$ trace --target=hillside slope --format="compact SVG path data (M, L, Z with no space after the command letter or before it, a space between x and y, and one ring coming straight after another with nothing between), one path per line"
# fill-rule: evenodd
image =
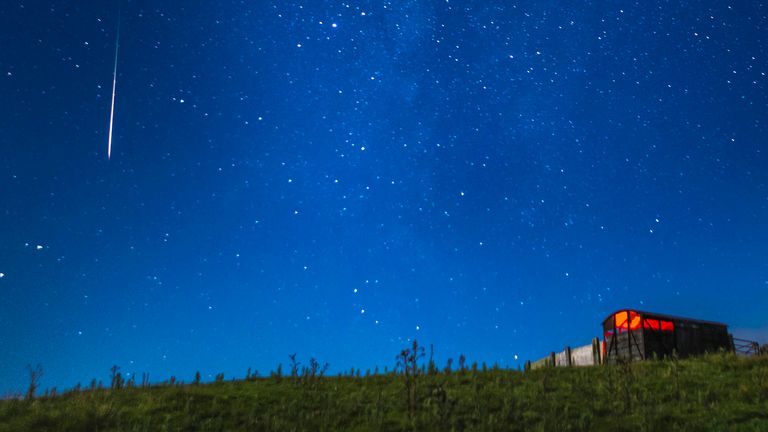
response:
M0 402L0 431L197 431L282 430L291 431L380 430L456 431L467 430L501 431L528 430L564 431L593 430L632 431L655 430L718 430L768 431L768 358L741 358L728 354L717 354L694 359L654 361L625 365L582 368L536 370L528 372L494 369L419 375L409 391L404 376L389 374L357 378L349 376L305 378L275 377L197 385L182 385L71 392L52 398L39 398L33 401L8 400Z

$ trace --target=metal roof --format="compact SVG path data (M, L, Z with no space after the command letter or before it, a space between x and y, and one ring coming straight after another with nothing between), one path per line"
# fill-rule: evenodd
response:
M620 309L615 311L605 318L603 321L604 322L613 317L616 313L624 311L630 311L644 316L645 317L662 319L674 321L683 321L711 325L727 327L727 324L717 322L671 315L652 312L636 310L636 309L627 308L625 309Z

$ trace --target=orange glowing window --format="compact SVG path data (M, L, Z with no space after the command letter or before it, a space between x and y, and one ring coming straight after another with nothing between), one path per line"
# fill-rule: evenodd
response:
M673 322L669 321L653 319L645 319L643 325L645 329L650 329L658 331L674 331L674 326Z
M614 314L615 324L616 328L620 330L618 331L636 330L640 328L641 317L637 312L631 311L622 311Z
M659 320L653 319L646 319L644 322L644 328L649 329L656 330L660 330L660 324Z

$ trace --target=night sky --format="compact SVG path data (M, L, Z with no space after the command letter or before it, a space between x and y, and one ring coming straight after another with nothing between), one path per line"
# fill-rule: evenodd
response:
M616 309L626 307L726 322L736 336L767 340L768 328L768 5L749 1L656 2L454 1L335 1L80 2L44 1L0 2L0 394L25 390L28 364L44 366L42 386L63 389L98 378L107 381L112 364L129 373L149 372L151 380L191 379L198 369L206 381L222 371L227 378L244 376L249 366L266 375L295 352L305 365L311 356L330 364L332 373L395 365L395 355L412 340L434 345L438 364L464 353L469 360L512 367L598 336L602 319ZM106 159L117 18L121 16L112 156Z

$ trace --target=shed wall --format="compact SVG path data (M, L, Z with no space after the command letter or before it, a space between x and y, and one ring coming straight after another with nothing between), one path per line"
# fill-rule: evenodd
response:
M715 352L721 349L730 349L730 340L726 327L681 321L676 324L676 348L678 353L682 356L686 356L705 353L706 352Z
M606 337L606 361L610 362L618 360L642 360L645 351L643 339L641 331L628 331Z
M671 356L675 351L676 344L675 337L675 333L671 331L659 331L646 329L645 331L644 343L646 358L654 358L652 357L662 358Z

